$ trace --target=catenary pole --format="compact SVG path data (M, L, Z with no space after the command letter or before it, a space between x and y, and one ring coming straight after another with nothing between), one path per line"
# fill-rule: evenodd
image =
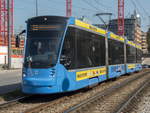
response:
M7 36L8 40L8 69L12 68L11 67L11 40L10 27L10 0L7 0L7 16L8 20L6 21L8 21L7 23L8 35L7 33L8 38Z
M38 16L38 0L36 0L36 16Z

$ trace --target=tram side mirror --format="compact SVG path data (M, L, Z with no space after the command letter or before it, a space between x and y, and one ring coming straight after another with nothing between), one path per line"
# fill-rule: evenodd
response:
M20 46L20 36L17 35L16 37L16 41L15 45L18 49Z
M18 49L20 45L20 41L21 37L20 36L25 33L26 33L26 30L22 30L16 37L16 44L15 44Z

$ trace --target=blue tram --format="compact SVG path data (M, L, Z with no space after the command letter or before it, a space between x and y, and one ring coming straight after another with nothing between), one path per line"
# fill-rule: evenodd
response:
M27 24L25 46L25 51L23 68L22 77L22 92L30 94L45 94L58 93L72 91L80 89L106 80L112 78L120 76L126 73L129 73L141 70L141 53L142 55L141 47L111 32L108 32L104 30L76 19L72 17L48 16L41 16L28 19Z

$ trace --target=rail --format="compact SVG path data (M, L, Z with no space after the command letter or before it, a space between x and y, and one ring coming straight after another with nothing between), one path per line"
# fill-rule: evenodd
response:
M116 113L121 113L131 102L135 97L136 99L136 97L146 86L150 84L150 80L147 80L146 82L142 84L140 88L136 90L130 95L128 99L121 104L120 103L120 107L119 105L118 108L113 112Z
M6 107L10 105L14 104L18 102L26 99L31 97L31 95L29 96L25 96L19 97L15 99L5 102L1 104L0 105L0 109L4 107Z
M125 81L121 83L111 87L107 89L102 92L100 92L94 96L82 102L81 103L71 107L68 109L62 112L67 113L74 112L87 105L90 103L91 103L97 100L97 99L108 95L112 93L111 92L116 90L124 86L125 86L130 83L146 75L150 73L150 72L145 72L147 73L141 74L138 76L137 77L126 80Z

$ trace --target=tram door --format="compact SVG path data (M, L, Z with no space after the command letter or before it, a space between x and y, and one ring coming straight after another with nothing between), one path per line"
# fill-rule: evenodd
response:
M92 65L90 65L94 68L100 66L100 41L96 35L91 35L92 39L90 40L89 47L89 57ZM89 86L92 86L97 84L99 80L97 70L93 69L92 69L90 73L91 75L91 77L89 79Z

